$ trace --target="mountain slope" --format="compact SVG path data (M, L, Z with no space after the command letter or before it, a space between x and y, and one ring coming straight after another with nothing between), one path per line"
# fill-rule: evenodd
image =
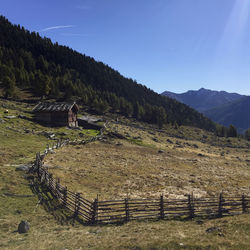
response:
M6 96L13 94L14 84L20 87L29 87L36 95L57 98L62 98L67 99L78 96L83 104L100 112L104 112L107 110L114 112L119 112L126 116L133 116L137 119L152 123L158 123L159 126L166 122L172 123L176 122L180 124L189 125L211 130L215 127L214 123L196 111L187 106L172 99L164 97L131 79L125 78L117 71L101 62L97 62L93 58L79 53L67 47L52 43L50 39L41 37L38 33L28 31L18 25L13 25L4 17L0 15L0 81L12 87Z
M250 96L247 96L229 104L216 108L209 110L204 112L205 115L215 121L228 127L231 123L232 124L240 131L238 132L243 132L250 127Z
M234 93L230 93L223 91L215 91L202 88L197 91L195 91L191 90L184 93L178 94L166 91L162 93L162 95L167 96L171 98L173 98L192 107L200 112L203 112L210 109L223 105L227 104L233 101L235 101L239 99L244 96Z

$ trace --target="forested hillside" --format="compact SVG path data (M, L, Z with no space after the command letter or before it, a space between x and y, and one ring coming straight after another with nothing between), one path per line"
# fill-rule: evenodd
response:
M18 25L13 25L4 17L0 15L0 79L5 98L15 97L15 88L29 88L35 95L50 98L58 98L67 100L78 97L81 102L100 113L110 110L112 112L118 112L126 116L132 116L138 119L151 123L156 123L161 127L165 122L189 125L211 130L215 127L214 123L186 105L174 100L160 95L131 79L125 78L121 74L104 63L95 61L93 58L79 53L68 47L52 43L50 39L41 37L38 33L29 31Z

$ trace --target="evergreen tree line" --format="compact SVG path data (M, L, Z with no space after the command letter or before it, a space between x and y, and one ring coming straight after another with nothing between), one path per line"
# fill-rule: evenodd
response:
M162 127L164 123L169 123L181 125L189 125L198 127L209 130L215 130L215 124L201 114L186 105L169 98L160 95L131 79L125 78L117 71L106 65L101 62L97 62L92 58L77 52L67 47L52 43L50 39L41 37L38 33L28 31L18 25L13 25L4 17L0 15L0 80L4 86L4 93L6 98L15 96L15 87L24 88L30 88L35 95L43 97L63 98L68 100L75 96L80 97L82 103L86 105L100 113L108 111L117 112L129 117L133 116L137 119L151 123L155 123Z
M231 124L228 128L222 125L217 124L216 127L215 134L220 137L239 137L237 136L243 137L247 140L250 141L250 128L249 128L245 131L244 135L238 134L236 127Z
M216 135L220 137L236 137L238 136L237 129L234 127L236 126L230 125L228 128L222 125L217 125L216 128Z

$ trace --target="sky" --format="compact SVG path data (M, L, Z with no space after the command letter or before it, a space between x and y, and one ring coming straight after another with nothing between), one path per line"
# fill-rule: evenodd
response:
M5 16L12 23L19 24L29 30L39 32L41 36L49 37L53 42L68 46L81 53L85 54L105 63L117 70L123 75L133 79L159 93L166 90L178 93L204 88L216 90L222 90L250 95L250 0L104 0L1 0L0 7L0 14Z

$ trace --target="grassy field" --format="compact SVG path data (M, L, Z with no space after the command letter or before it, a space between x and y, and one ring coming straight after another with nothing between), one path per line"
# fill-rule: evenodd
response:
M212 145L196 140L173 138L163 133L147 131L133 128L133 133L128 126L116 125L115 130L125 136L129 133L135 135L125 140L114 139L103 142L97 142L86 145L65 147L61 149L56 153L47 157L45 164L49 166L52 173L61 178L63 184L67 186L74 191L81 192L87 199L92 199L99 195L100 199L107 199L124 198L128 196L132 198L145 197L158 197L163 193L166 197L175 198L183 198L183 196L193 192L195 197L214 196L218 196L221 191L226 195L240 195L243 193L250 194L250 150L247 146L245 141L230 137L231 145L220 147L216 145ZM238 147L231 147L236 144ZM223 138L221 143L224 143Z
M22 118L4 118L4 111L8 108L8 115L24 115L31 118L30 112L32 106L22 103L0 100L0 119L5 122L0 122L0 249L249 249L250 243L250 214L211 220L175 221L153 221L131 222L122 225L92 226L83 226L71 218L63 217L64 211L55 208L53 200L42 201L32 191L26 174L15 170L17 165L33 162L36 151L42 151L48 143L54 142L46 135L53 133L58 137L74 139L80 139L97 134L92 131L77 131L64 128L47 128ZM117 132L125 136L128 140L109 139L105 142L98 142L80 146L73 146L61 148L54 154L48 156L46 163L55 175L61 177L61 182L67 185L70 189L81 192L89 199L95 198L98 193L101 199L126 196L137 197L157 196L162 193L170 197L181 197L186 194L193 191L195 196L210 195L217 195L222 189L226 193L249 193L249 162L250 158L248 142L237 139L228 138L219 139L208 133L200 130L181 127L177 130L170 127L163 132L159 132L145 128L141 129L111 122L108 130ZM30 224L30 231L26 234L21 235L16 232L20 220L27 220Z

